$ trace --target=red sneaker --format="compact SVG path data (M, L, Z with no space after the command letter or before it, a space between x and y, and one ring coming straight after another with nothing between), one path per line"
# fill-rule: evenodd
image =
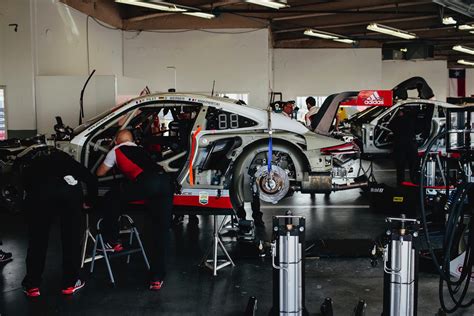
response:
M106 242L104 243L105 251L108 252L120 252L124 250L123 245L119 242ZM98 251L102 251L102 248L99 246L97 250Z
M70 287L68 287L64 289L62 289L62 294L67 295L71 295L75 293L77 291L84 287L85 283L85 282L79 279L78 279L74 285Z
M40 296L40 292L39 288L28 288L24 287L23 291L26 295L28 297L38 297Z
M162 281L151 281L150 284L149 289L153 291L157 291L161 289L163 285L164 282Z

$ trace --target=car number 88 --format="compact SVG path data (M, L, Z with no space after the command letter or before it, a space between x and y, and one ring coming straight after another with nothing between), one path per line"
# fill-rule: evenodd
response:
M218 115L218 126L219 130L230 129L235 129L239 128L239 119L238 115L233 113L227 114L222 113Z

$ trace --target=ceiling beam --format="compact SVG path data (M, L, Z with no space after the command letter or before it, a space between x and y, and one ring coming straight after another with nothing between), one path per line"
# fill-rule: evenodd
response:
M474 68L474 66L471 66L459 64L457 62L449 61L448 62L448 68L457 68L466 69L470 69Z
M224 0L222 1L213 1L209 4L204 5L200 6L200 8L205 9L210 9L217 8L225 6L230 6L242 4L242 0Z
M163 12L159 12L157 13L149 14L141 16L138 16L126 19L126 23L130 23L143 21L145 20L157 18L166 16L174 14L175 13Z
M222 14L211 20L180 14L173 14L154 19L138 20L140 21L127 20L123 21L123 28L126 30L152 30L203 29L224 29L247 28L251 28L260 29L269 27L269 22L259 19L249 18L231 14Z
M326 40L306 38L301 39L279 40L274 41L273 46L275 48L336 48L341 49L354 48L354 46L342 43ZM381 48L382 44L376 41L360 41L357 46L357 48Z
M109 1L99 1L95 0L86 2L81 0L58 0L61 2L87 15L91 16L108 24L114 27L118 28L122 28L123 23L116 5L115 2Z
M350 1L351 5L344 9L353 14L355 13L362 12L366 13L367 11L392 8L406 7L423 4L427 4L427 1L417 1L401 3L392 3L386 5L387 1L380 1L385 4L383 4L366 7L362 7L358 1ZM271 20L273 21L280 21L293 20L307 18L337 14L335 13L323 13L313 13L307 14L293 15L282 17L276 17Z
M282 33L291 32L303 31L308 28L324 29L342 27L348 27L362 25L367 25L371 23L387 23L415 21L437 18L438 15L411 16L407 17L401 17L397 15L390 18L374 18L367 20L367 19L351 22L340 23L339 21L335 21L332 23L319 23L316 25L314 25L303 27L290 28L278 30L273 30L273 33L276 34Z

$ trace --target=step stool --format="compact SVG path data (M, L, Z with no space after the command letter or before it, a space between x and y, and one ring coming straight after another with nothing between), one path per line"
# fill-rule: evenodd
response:
M146 265L147 269L150 270L150 265L141 240L137 229L134 222L130 216L126 214L122 214L119 218L119 224L124 220L128 221L129 228L125 230L121 230L119 234L129 234L129 243L130 249L124 250L120 252L116 253L108 253L105 249L104 241L101 232L100 226L102 222L103 218L99 219L97 223L97 233L95 237L94 245L90 261L91 261L91 265L90 272L92 274L94 270L95 262L100 256L105 259L106 264L110 280L113 286L115 285L115 281L113 273L110 262L110 259L123 256L127 256L127 264L130 263L130 258L133 253L141 252ZM133 244L134 236L138 244L138 248L130 248ZM99 245L103 250L97 250Z

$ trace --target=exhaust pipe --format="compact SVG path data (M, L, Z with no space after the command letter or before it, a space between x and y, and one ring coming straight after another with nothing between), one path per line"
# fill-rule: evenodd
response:
M351 184L341 185L336 185L338 184L333 185L333 191L339 191L352 189L359 188L367 187L369 185L368 181L363 181L365 182L360 182Z
M356 182L349 184L343 184L341 185L332 183L333 177L328 173L324 174L312 174L308 176L305 180L301 182L301 186L296 189L300 189L302 193L329 193L333 191L339 191L367 187L369 184L367 177L362 177L355 178Z

